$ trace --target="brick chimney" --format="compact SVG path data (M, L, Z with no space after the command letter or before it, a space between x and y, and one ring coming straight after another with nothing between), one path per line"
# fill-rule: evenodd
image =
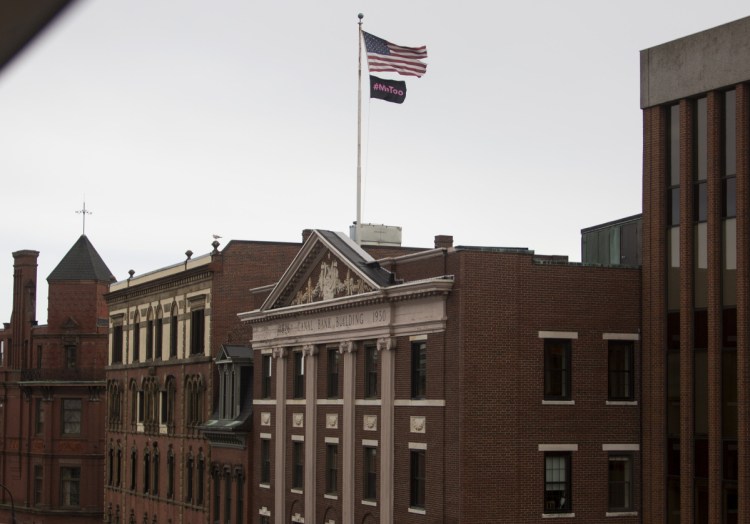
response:
M453 235L436 235L434 238L434 248L449 248L453 247Z

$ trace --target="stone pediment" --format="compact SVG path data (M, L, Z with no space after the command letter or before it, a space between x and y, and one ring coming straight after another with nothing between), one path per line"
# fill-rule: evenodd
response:
M266 310L317 303L376 291L391 281L391 274L382 268L364 251L342 234L316 230L312 232L300 252L275 287L261 309Z

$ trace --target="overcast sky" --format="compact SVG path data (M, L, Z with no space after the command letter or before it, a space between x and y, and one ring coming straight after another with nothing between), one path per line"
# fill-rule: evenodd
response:
M199 255L210 251L213 233L228 239L299 241L305 227L346 231L356 216L357 12L364 13L364 29L395 44L428 47L428 73L419 79L382 72L384 78L406 78L408 93L403 106L363 97L363 222L402 226L404 245L432 247L434 234L452 234L456 245L528 247L542 254L561 254L580 261L580 229L641 212L642 119L639 104L639 50L750 15L747 1L642 0L430 1L376 1L126 0L80 0L0 74L0 169L3 209L0 229L0 307L0 321L10 321L12 305L12 251L39 250L38 319L46 323L47 277L82 232L82 201L94 213L86 218L86 233L118 280L184 260L187 248Z

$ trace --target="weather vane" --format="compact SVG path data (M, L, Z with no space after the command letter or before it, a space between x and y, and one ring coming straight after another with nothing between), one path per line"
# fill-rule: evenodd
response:
M85 219L87 214L92 214L92 212L86 209L85 202L85 200L84 200L82 209L75 212L78 214L82 214L83 224L83 233L81 234L85 235Z

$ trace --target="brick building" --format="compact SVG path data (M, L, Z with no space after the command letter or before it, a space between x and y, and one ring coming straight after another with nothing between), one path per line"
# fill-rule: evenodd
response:
M254 291L263 296L261 305L238 316L252 328L252 349L255 355L252 463L246 479L252 490L249 520L264 523L306 523L543 522L547 517L575 517L577 522L598 523L609 515L619 522L640 522L640 361L640 269L569 264L564 258L538 256L528 249L452 247L452 237L438 236L435 249L375 260L341 233L313 231L276 285Z
M644 522L719 523L750 522L750 365L748 324L750 283L750 17L641 51L641 102L644 124L643 212L643 404Z
M0 332L0 483L8 489L2 491L0 514L9 523L12 501L19 521L26 523L96 523L102 520L101 474L104 462L104 434L103 427L105 390L104 371L107 355L107 308L103 297L113 276L87 237L82 235L49 276L48 323L39 327L36 319L37 261L40 252L28 250L14 252L13 316Z
M109 364L106 369L108 404L106 421L105 520L114 523L184 523L213 522L242 524L251 504L250 463L253 358L248 346L251 327L240 322L236 313L256 307L257 296L248 290L278 280L299 250L300 243L241 241L231 240L221 252L216 241L212 252L195 258L189 251L185 261L113 284L105 298L109 306L110 340ZM415 251L404 248L371 248L383 254Z

